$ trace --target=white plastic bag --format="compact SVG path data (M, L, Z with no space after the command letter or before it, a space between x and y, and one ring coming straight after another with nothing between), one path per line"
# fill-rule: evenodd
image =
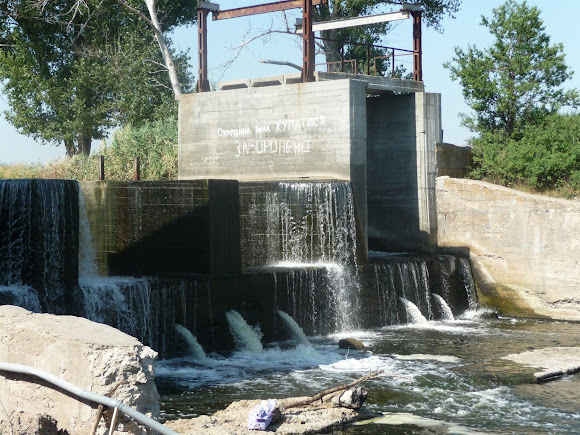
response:
M268 400L262 400L260 404L256 405L250 412L248 416L248 429L253 430L265 430L272 420L275 411L277 407L275 398Z

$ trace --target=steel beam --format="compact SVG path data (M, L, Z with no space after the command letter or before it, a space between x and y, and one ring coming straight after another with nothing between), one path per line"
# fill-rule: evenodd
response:
M197 12L198 14L198 73L197 92L206 92L210 91L210 87L208 77L207 54L207 18L209 11L208 9L198 8Z
M413 79L416 81L422 81L422 40L421 19L422 11L410 11L413 18L413 50L414 66Z
M286 1L281 1L252 6L216 11L212 14L213 20L220 20L240 17L280 11L291 9L300 8L303 6L303 0L284 0ZM312 5L314 6L328 3L328 0L312 0Z
M406 19L410 18L410 12L406 10L401 10L401 11L389 13L372 15L368 16L349 18L313 23L312 28L313 32L360 26L369 25L393 21ZM302 34L302 28L298 26L295 33Z
M314 82L315 57L315 42L312 28L313 10L313 0L302 0L303 16L303 57L302 80L303 83L308 82Z

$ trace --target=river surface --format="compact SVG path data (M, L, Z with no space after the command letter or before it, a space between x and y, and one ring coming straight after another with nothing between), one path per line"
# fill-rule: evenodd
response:
M578 346L580 334L580 324L507 318L489 319L480 312L469 311L455 321L434 321L423 324L401 325L320 337L308 337L312 345L281 343L265 346L262 352L237 351L227 357L212 355L202 364L188 357L158 362L156 382L162 395L162 416L167 419L180 418L211 413L224 408L234 400L277 398L312 395L331 387L347 383L373 370L384 369L384 374L363 384L370 392L365 406L385 416L379 419L332 432L338 434L466 434L483 433L506 434L580 434L580 375L572 375L544 384L531 383L532 371L502 359L505 355L554 346ZM365 352L338 350L337 340L346 336L360 339L371 351Z

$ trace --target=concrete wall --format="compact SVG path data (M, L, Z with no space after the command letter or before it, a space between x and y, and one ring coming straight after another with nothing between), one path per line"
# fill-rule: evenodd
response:
M179 179L184 180L215 178L235 179L240 181L343 180L352 181L356 207L364 235L360 241L366 250L366 162L366 82L354 80L333 81L261 87L184 95L180 98L179 121Z
M479 289L480 301L507 313L532 316L546 316L550 318L580 320L580 202L533 195L478 181L439 177L437 182L438 238L439 247L469 252L474 268L474 273Z
M441 140L441 121L440 94L418 94L387 95L367 98L367 127L368 131L367 166L367 198L369 214L369 248L373 250L382 250L429 251L435 248L436 223L434 194L435 190L435 143Z
M184 95L180 100L179 125L179 179L228 178L243 181L284 181L309 179L344 180L352 182L356 211L361 227L359 243L366 253L368 240L372 249L430 251L436 247L435 188L435 144L442 141L440 94L414 93L396 93L390 82L382 84L333 76L334 80L309 83L246 88L199 94Z
M33 314L21 308L10 306L1 306L0 314L0 361L31 366L62 378L84 389L119 400L143 413L151 413L154 417L159 413L158 395L154 380L154 364L156 353L133 338L113 328L76 317L45 314ZM90 434L97 411L97 406L88 402L82 402L36 378L3 372L0 375L0 401L4 409L0 414L0 433L13 433L11 423L15 434L36 434L57 433L36 428L26 424L32 421L47 420L46 416L53 417L59 429L71 434ZM123 423L118 429L138 434L145 433L133 424L127 425ZM102 419L97 434L108 433ZM11 415L9 423L5 414Z
M213 273L235 273L240 271L239 183L231 180L198 180L194 181L152 182L80 182L86 204L100 273L104 275L128 275L132 276L190 272Z
M442 176L448 176L456 178L465 178L470 169L473 165L472 148L467 146L458 146L447 143L436 143L436 153L437 177Z
M366 140L364 92L364 83L353 80L335 81L241 89L184 95L180 99L179 122L179 179L223 178L253 181L268 180L290 180L306 178L351 180L351 165L364 166L366 157L357 147L363 146Z

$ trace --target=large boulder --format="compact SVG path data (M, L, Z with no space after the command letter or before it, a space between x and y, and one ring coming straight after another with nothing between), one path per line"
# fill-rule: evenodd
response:
M156 417L159 411L159 396L154 381L154 364L157 354L134 338L111 327L76 317L33 313L21 308L10 306L0 306L0 361L31 366L62 378L84 389L116 399L144 414ZM7 412L0 412L0 433L45 433L42 429L18 428L21 421L37 421L45 425L49 420L52 428L56 423L61 433L78 434L90 434L97 412L97 404L82 402L45 382L29 376L0 372L0 400ZM145 433L130 420L123 420L117 429L134 433ZM102 419L96 434L106 433L106 426ZM9 421L6 414L13 416Z
M357 350L362 351L366 350L364 345L361 341L354 338L344 338L339 340L339 348L342 349Z

